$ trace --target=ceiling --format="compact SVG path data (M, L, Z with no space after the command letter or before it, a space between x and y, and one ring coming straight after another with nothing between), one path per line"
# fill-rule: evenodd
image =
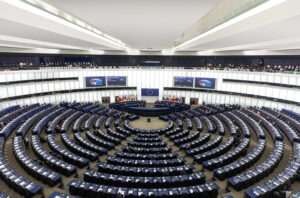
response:
M214 7L220 0L84 0L84 4L82 0L47 0L54 5L67 11L109 34L123 41L133 48L140 49L145 49L149 48L161 50L172 45L173 41L178 37L189 27Z
M57 16L43 12L39 8L23 4L24 0L1 0L0 5L0 52L49 53L76 54L118 54L125 55L129 54L152 55L272 55L300 55L300 9L300 0L255 0L269 2L280 2L276 5L212 32L197 39L193 39L201 29L200 24L213 24L218 16L213 13L220 13L223 8L225 14L232 14L234 10L230 11L234 6L228 6L229 0L112 0L35 0L48 4L59 13ZM176 48L173 43L182 37L188 40L194 40L184 46ZM72 17L72 24L65 19L57 17L61 13ZM99 30L113 38L106 39L100 36ZM74 19L86 25L81 27L73 24ZM237 7L241 5L241 1L235 1ZM224 21L219 25L221 26L228 21ZM21 2L20 5L11 2ZM210 19L204 23L203 19ZM253 8L248 11L257 9ZM243 0L246 2L251 0Z

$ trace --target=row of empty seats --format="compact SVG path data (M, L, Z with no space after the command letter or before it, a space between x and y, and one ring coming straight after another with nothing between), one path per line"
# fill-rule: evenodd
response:
M250 108L228 111L219 106L209 105L193 110L172 114L172 120L168 120L168 127L154 130L145 130L131 127L128 115L104 108L96 104L88 103L86 104L71 104L71 108L37 104L26 108L15 107L2 114L7 118L7 125L11 125L10 132L5 135L0 136L1 151L0 156L0 177L10 188L26 197L31 197L37 194L43 195L43 189L51 187L63 182L62 175L69 177L73 175L78 179L72 180L65 189L74 196L89 197L89 196L108 197L216 197L224 191L215 183L208 183L212 178L207 178L203 172L196 171L195 165L188 162L182 154L178 154L176 146L194 158L195 162L203 165L206 171L213 171L215 177L221 180L227 179L227 185L231 186L237 191L245 190L245 197L272 197L274 191L282 188L287 180L292 183L299 178L300 162L300 146L297 128L298 121L290 115L267 108ZM12 146L13 153L21 168L35 179L31 181L17 173L8 163L3 154L4 141L13 133ZM286 136L293 148L292 158L280 174L257 186L255 184L273 172L281 161L285 151L284 135ZM275 147L265 159L258 164L257 160L261 159L270 137ZM89 168L77 177L77 169L89 165L89 161L97 161L96 168ZM49 197L69 197L68 192L54 192ZM27 154L27 149L32 149L39 162ZM31 148L24 147L27 136L30 136ZM119 147L114 147L131 135L133 140L128 140ZM98 158L113 148L117 149L104 158ZM247 151L251 140L257 140L254 144L252 150ZM164 142L164 136L168 137L175 145ZM35 180L42 182L48 186L37 184ZM46 149L44 142L48 144L50 151ZM204 134L202 123L207 129ZM253 184L254 188L246 189ZM33 134L28 135L31 129ZM248 168L255 164L256 167Z

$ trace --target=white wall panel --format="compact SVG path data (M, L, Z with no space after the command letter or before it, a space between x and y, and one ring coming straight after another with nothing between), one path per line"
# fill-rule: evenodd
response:
M54 91L54 84L53 83L49 83L48 85L49 89L50 92Z
M281 81L282 84L289 84L289 77L285 76L282 76Z
M275 77L275 83L281 83L281 76L277 75Z
M5 98L8 97L8 90L7 92L8 86L0 86L0 89L1 97Z
M296 82L297 81L296 85L297 84L299 87L300 83L300 78L297 78Z
M260 75L261 77L261 81L264 82L268 82L268 76L266 75Z
M275 82L275 80L273 79L275 79L273 75L269 75L268 78L268 82Z
M8 90L8 97L16 96L17 95L14 88L10 88L6 89Z

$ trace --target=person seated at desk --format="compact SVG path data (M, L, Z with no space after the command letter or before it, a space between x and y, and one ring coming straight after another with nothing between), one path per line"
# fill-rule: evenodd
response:
M4 122L0 122L0 130L5 126Z
M278 190L274 192L273 193L274 198L287 198L291 196L292 194L291 184L289 180L288 180L283 184L283 188L280 190Z
M29 148L29 139L27 138L24 139L25 148Z
M121 191L119 191L116 196L116 198L125 198L125 196L123 192Z
M167 176L169 173L168 174L168 169L167 168L163 168L162 171L163 176Z

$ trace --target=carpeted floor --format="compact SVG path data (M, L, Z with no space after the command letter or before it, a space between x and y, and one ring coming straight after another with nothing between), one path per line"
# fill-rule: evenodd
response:
M153 130L161 128L164 128L168 126L168 122L163 121L159 119L157 118L159 117L151 117L151 122L147 122L147 117L140 116L140 118L134 121L131 121L130 124L132 127L137 128L138 128L146 130Z

